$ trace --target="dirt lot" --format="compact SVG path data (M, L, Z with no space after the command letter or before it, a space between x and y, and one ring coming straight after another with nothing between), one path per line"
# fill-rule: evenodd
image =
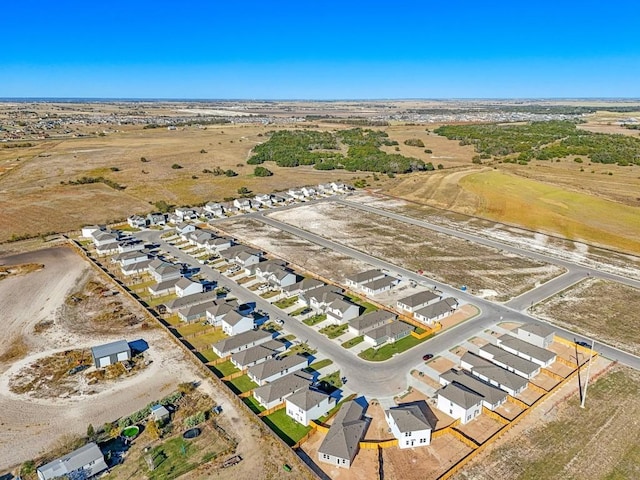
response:
M85 435L89 422L95 426L128 415L176 389L179 382L201 381L200 389L224 408L224 414L220 418L221 425L239 440L238 451L245 459L241 464L220 476L197 475L191 478L242 478L250 476L257 479L275 478L283 462L291 461L293 454L270 436L263 434L227 396L199 373L176 345L158 328L141 329L142 323L126 326L117 322L111 332L106 326L92 333L99 309L88 315L97 306L89 302L79 302L78 309L87 307L80 316L64 315L64 307L70 293L82 291L87 281L102 281L91 273L90 266L69 248L61 247L1 258L3 264L43 263L44 269L21 276L13 276L0 282L0 316L4 322L4 335L0 336L0 352L6 352L18 338L24 343L20 354L0 364L0 409L3 413L0 423L0 468L5 469L37 456L52 448L68 435ZM92 396L80 391L65 398L35 398L10 392L8 382L16 372L38 360L64 350L88 348L93 345L123 338L131 341L142 337L150 346L145 354L152 362L146 369L135 376L118 381ZM144 312L134 303L125 303L127 309L142 318ZM116 297L104 297L108 303ZM299 471L301 478L306 478L306 473ZM49 325L43 329L36 326Z
M454 478L458 480L529 479L633 479L638 478L638 464L640 425L636 420L640 414L640 403L638 394L640 387L640 374L636 371L620 366L614 366L606 373L602 374L610 363L600 358L594 365L595 369L594 383L589 386L585 409L580 408L576 382L570 382L549 398L475 459Z
M256 220L240 218L216 224L217 229L229 235L245 240L249 243L254 245L308 271L343 284L346 277L372 268L373 267L365 263L343 255L272 227Z
M467 424L457 426L456 429L462 432L474 440L479 444L483 443L503 427L501 423L493 419L486 415L482 414Z
M640 354L640 331L637 327L637 317L629 312L638 312L640 308L640 290L611 281L589 278L534 306L531 310L534 315L547 319L553 323L605 342L635 354Z
M454 286L467 285L475 294L497 300L506 300L532 288L539 282L551 279L563 272L560 268L468 242L432 231L329 202L270 214L274 218L354 248L412 270L425 270L425 275Z

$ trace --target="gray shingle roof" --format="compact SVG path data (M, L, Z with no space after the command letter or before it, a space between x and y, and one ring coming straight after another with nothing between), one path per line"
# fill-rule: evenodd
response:
M173 311L182 308L202 303L208 302L217 298L217 292L202 292L204 293L199 293L177 298L167 302L166 306L169 311Z
M461 358L461 361L471 365L472 372L476 372L512 390L517 391L528 385L528 380L495 364L490 361L470 352L466 352Z
M319 454L327 454L339 458L343 458L352 461L356 454L359 448L359 443L362 438L367 427L367 422L362 419L364 408L354 401L350 401L343 404L335 418L326 436L318 450Z
M272 338L272 334L263 330L250 330L231 337L226 338L215 343L214 347L224 355L231 353L234 350L249 344L256 342L264 341L268 338Z
M386 277L382 278L368 282L363 286L373 291L379 290L385 288L394 284L396 280L395 278L388 276L384 276Z
M551 351L531 344L518 338L508 335L502 335L499 339L499 344L516 350L540 361L546 363L552 360L556 357L556 353Z
M62 477L85 467L93 462L97 462L86 470L87 474L85 478L95 475L107 469L103 454L98 446L95 443L91 442L74 451L38 468L38 471L45 480Z
M349 321L349 325L356 329L360 331L372 327L380 322L384 322L398 318L395 314L389 311L385 310L378 310L357 317Z
M393 338L404 333L409 332L414 329L413 327L405 323L396 320L390 323L381 326L365 333L366 336L372 339L377 340L384 338L384 337Z
M232 355L232 361L242 366L250 364L260 360L265 359L285 350L285 345L281 342L274 339L263 344L243 350Z
M531 323L529 324L525 324L519 327L519 329L532 334L545 338L555 333L555 329L550 326L539 324L535 324Z
M171 288L175 288L176 283L179 281L179 278L173 278L175 279L166 280L150 286L149 289L152 292L158 292L166 290Z
M313 381L313 375L302 371L298 371L284 376L274 381L263 386L259 387L254 390L254 396L261 399L266 403L270 403L293 393L303 388L307 388Z
M293 354L280 359L273 358L249 368L248 373L260 381L266 380L272 376L293 368L304 368L308 363L308 359L298 354Z
M498 347L492 344L488 344L481 347L480 350L492 355L493 361L502 363L520 372L530 375L540 368L540 365L517 356Z
M440 376L448 382L462 385L481 396L491 405L495 405L505 400L507 396L506 392L494 386L480 380L478 378L463 371L451 369Z
M482 403L482 397L473 391L462 385L457 383L450 383L436 392L436 394L465 409L468 409L474 406Z
M416 404L402 405L390 409L385 412L387 415L392 417L400 432L412 432L422 430L433 429L436 425L427 416L423 409L428 408L425 402L421 402L423 408Z
M366 283L371 281L374 279L385 275L380 270L376 269L371 269L373 270L368 270L346 278L354 283L361 284Z
M225 323L230 326L234 326L241 322L244 318L248 318L250 317L246 317L235 310L232 310L225 314L222 320Z
M92 354L94 358L101 358L123 352L130 352L130 348L128 342L125 340L118 340L118 341L96 346L91 348Z
M287 398L287 401L300 408L305 411L307 411L329 398L329 395L315 390L307 389L302 389Z
M457 300L452 297L448 297L435 303L419 309L414 313L428 319L435 318L446 313L451 311L454 306L457 305Z
M423 291L404 298L398 300L398 303L401 303L410 307L414 307L434 300L440 296L435 294L430 291Z

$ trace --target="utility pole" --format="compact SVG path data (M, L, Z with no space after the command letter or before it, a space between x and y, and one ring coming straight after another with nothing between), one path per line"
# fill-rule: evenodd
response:
M593 353L595 342L594 338L592 340L591 348L590 352L589 363L587 369L585 384L580 407L584 408L586 397L587 390L589 379L590 369L593 357Z

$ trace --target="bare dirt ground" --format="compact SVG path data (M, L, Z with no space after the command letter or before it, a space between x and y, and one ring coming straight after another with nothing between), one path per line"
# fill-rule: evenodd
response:
M548 320L553 323L578 332L635 354L640 354L640 331L637 327L637 318L630 312L637 312L640 307L640 290L635 288L614 282L593 278L589 278L534 306L530 311L535 315Z
M372 266L360 261L325 248L255 220L239 218L216 224L216 229L228 235L240 238L251 244L286 260L291 263L300 267L305 270L340 283L344 283L346 277L372 268Z
M97 426L129 414L174 391L180 382L199 381L201 390L223 407L224 413L219 419L221 425L239 440L238 451L246 459L231 471L215 476L200 475L190 478L246 478L250 476L257 479L275 478L283 462L294 454L269 436L262 433L228 397L197 371L181 350L158 328L141 328L142 323L124 327L120 323L111 331L105 326L92 333L91 326L98 316L85 316L96 305L88 304L82 315L65 315L62 309L69 294L83 290L83 283L96 278L88 264L68 248L61 247L2 258L4 264L43 263L44 269L21 276L14 276L0 282L0 316L5 334L0 337L0 352L7 352L15 338L24 338L24 347L18 357L4 360L0 367L0 457L0 471L39 456L52 448L66 435L84 435L89 423ZM14 374L39 359L60 351L91 346L124 337L131 341L142 337L150 346L145 354L152 362L145 370L132 377L120 380L95 393L79 391L66 397L33 398L12 393L7 384ZM143 310L133 302L129 303L123 298L128 310L143 317ZM36 326L51 323L48 327L36 330ZM299 472L302 479L307 477L307 472Z
M470 462L468 466L455 476L455 480L478 480L538 478L551 479L638 479L638 463L640 424L636 421L640 412L638 392L640 388L640 373L622 366L612 365L609 361L600 358L595 362L591 371L593 382L589 387L584 410L580 408L580 401L577 392L577 380L572 380L544 401L508 432Z
M504 426L502 424L486 415L482 414L467 424L457 426L456 429L464 433L479 444L483 444L485 442Z
M412 270L424 270L426 275L450 285L467 285L473 292L491 299L506 300L560 274L563 270L558 267L468 242L446 235L333 203L329 202L310 206L304 206L287 211L270 213L271 217L317 234Z

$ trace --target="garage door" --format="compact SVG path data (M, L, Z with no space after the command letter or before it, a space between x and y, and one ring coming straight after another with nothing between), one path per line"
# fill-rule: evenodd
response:
M120 352L122 353L118 353L117 356L118 361L121 361L128 360L129 356L127 352Z
M98 360L98 367L105 367L111 364L110 359L111 358L107 356L99 359Z

